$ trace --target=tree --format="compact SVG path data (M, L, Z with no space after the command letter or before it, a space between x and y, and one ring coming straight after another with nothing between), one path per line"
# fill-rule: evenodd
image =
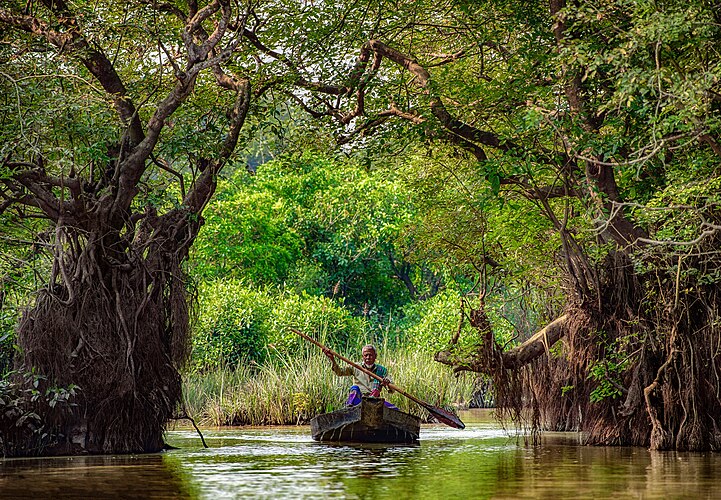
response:
M480 177L502 198L522 197L534 203L553 228L565 279L566 311L524 344L507 353L495 342L481 303L469 318L487 339L471 357L441 352L439 359L460 368L494 373L499 386L525 381L540 419L553 428L575 428L588 431L589 442L645 445L657 449L699 450L720 448L719 357L711 347L719 342L719 201L716 175L721 154L719 135L719 8L712 2L576 2L553 1L549 4L520 2L442 2L410 21L394 44L384 39L381 27L357 49L357 62L346 79L351 86L306 87L313 97L301 101L310 115L338 122L341 143L394 133L394 119L404 120L416 136L427 141L440 141L467 152ZM531 362L535 365L528 380L513 374ZM549 355L548 347L563 337L562 354ZM286 64L300 69L300 62L268 50ZM546 364L536 361L546 353Z
M49 393L54 387L79 387L75 405L59 409L34 403L58 441L44 453L91 452L95 453L157 451L162 447L162 428L179 403L181 392L178 370L187 356L188 300L182 266L202 224L202 212L215 192L220 171L239 156L238 143L264 127L264 112L273 107L270 91L286 96L289 88L327 89L321 80L337 77L339 70L318 74L293 67L286 58L264 44L282 46L290 55L320 54L342 67L333 45L344 36L346 24L360 18L362 26L376 26L377 8L358 11L355 5L299 3L234 4L226 0L180 3L139 0L120 4L43 0L36 2L5 2L0 10L3 101L0 208L1 217L44 221L51 250L48 280L20 322L16 337L23 354L16 360L18 373L39 373L36 391ZM240 134L248 116L250 125Z
M174 17L141 2L120 6L50 1L0 7L4 92L1 212L7 216L45 219L52 230L52 271L47 283L21 321L17 341L22 350L19 370L35 369L46 378L46 387L79 385L78 405L62 412L42 407L42 413L59 434L55 452L152 452L162 448L162 428L180 401L181 390L178 370L187 354L188 310L182 265L202 221L200 214L215 190L218 173L232 158L252 99L249 77L225 68L240 41L231 34L231 23L245 23L247 13L233 11L229 2L214 2L202 7L191 1L186 11L171 8ZM179 182L181 197L174 207L156 195L170 180ZM186 154L185 171L180 173L174 165ZM203 149L185 141L189 138L205 141ZM192 114L204 108L203 116Z

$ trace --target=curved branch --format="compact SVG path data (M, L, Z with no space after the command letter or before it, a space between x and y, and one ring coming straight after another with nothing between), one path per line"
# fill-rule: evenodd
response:
M139 143L143 138L143 132L141 123L134 105L128 95L126 87L109 59L101 52L92 47L80 30L79 24L74 13L63 0L43 0L43 4L55 15L57 20L68 31L57 38L52 35L53 31L48 24L33 17L38 29L31 31L35 34L43 36L62 51L68 51L74 54L97 80L111 98L123 124L128 127L127 132L132 145Z
M566 313L553 321L520 345L502 354L503 367L507 369L517 369L533 361L545 353L559 340L566 334L568 328L569 316ZM440 351L435 356L435 361L452 366L459 371L469 371L480 372L485 366L471 359L459 359L447 351Z
M217 45L226 29L229 16L225 15L221 16L221 21L217 23L215 31L199 46L194 41L194 36L199 30L203 30L202 23L218 11L222 7L224 11L229 8L227 0L222 3L217 0L213 1L195 13L187 22L181 36L184 42L189 58L189 64L194 64L205 59L209 53L211 49Z
M343 145L352 141L355 136L363 136L372 134L377 127L388 121L389 117L387 116L382 116L376 119L368 120L348 133L340 135L336 138L336 143L339 145Z
M316 82L310 81L303 77L297 67L283 54L271 49L261 42L254 32L244 27L234 27L256 48L265 54L279 61L290 69L295 78L294 84L300 87L327 94L341 96L353 91L352 87L346 86L337 86Z
M158 158L151 154L151 159L158 167L174 176L178 179L181 192L181 197L185 197L186 193L184 179L181 173L173 169L170 165L166 159Z
M291 92L285 92L286 96L287 95L303 109L307 113L312 117L317 119L325 116L329 116L331 114L327 111L318 111L310 107L303 99L296 95Z
M369 51L373 52L392 61L412 73L416 78L416 85L429 94L429 102L432 114L436 117L446 130L469 142L491 147L503 151L518 147L509 141L502 141L495 133L484 131L464 123L451 115L445 107L440 97L435 94L432 84L430 73L415 60L377 40L369 40L361 49L361 56Z
M187 76L179 81L171 93L164 100L160 102L148 122L146 136L119 165L117 170L118 176L117 191L113 205L112 214L116 216L125 212L130 205L137 191L137 184L145 170L145 163L154 149L160 137L161 132L168 118L173 114L189 95L194 87L197 73L192 76Z

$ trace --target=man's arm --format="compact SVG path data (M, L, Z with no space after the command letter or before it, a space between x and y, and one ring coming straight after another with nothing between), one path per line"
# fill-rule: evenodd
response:
M332 364L331 368L334 373L339 376L353 376L353 371L351 367L343 367L339 366L332 352L328 349L323 349L324 354L329 358Z

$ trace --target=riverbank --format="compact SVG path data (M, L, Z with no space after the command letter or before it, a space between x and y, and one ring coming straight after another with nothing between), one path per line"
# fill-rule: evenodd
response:
M275 358L262 365L244 364L211 372L186 374L184 378L184 399L186 413L200 425L214 426L263 425L292 425L306 423L315 415L332 411L341 407L345 400L352 379L337 376L331 371L329 361L319 353L302 353L295 357ZM387 366L395 384L411 394L434 405L456 410L467 408L477 385L477 378L471 374L456 376L446 367L429 360L428 354L399 350L390 350L384 353L381 363ZM384 397L404 411L428 419L427 412L403 396L384 393Z

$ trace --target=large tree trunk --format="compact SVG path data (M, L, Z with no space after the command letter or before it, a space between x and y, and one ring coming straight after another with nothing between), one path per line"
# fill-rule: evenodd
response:
M36 303L23 317L18 330L18 340L22 354L19 360L18 373L32 370L46 378L39 380L38 389L43 393L54 387L78 386L76 397L69 400L73 405L61 404L51 408L45 398L39 398L36 403L55 440L44 453L126 453L159 451L163 446L162 434L165 424L181 402L181 378L178 371L186 357L188 341L188 311L184 278L180 265L199 227L198 223L188 224L187 213L178 212L159 219L150 212L127 251L121 253L105 246L110 238L98 239L87 238L66 227L58 227L56 234L58 251L54 263L56 272L51 283L39 293Z
M458 355L451 351L437 353L436 360L456 368L490 374L495 382L496 404L512 409L511 416L522 419L531 414L531 424L538 430L583 431L588 444L645 446L656 450L703 451L721 451L721 380L721 355L719 351L721 295L718 284L698 284L692 274L681 280L681 259L676 260L677 267L659 265L658 270L648 276L638 275L627 257L616 255L605 260L597 270L600 280L600 310L589 306L593 301L584 301L513 349L503 352L486 327L482 330L484 341L473 354ZM702 264L697 261L686 263L692 269ZM708 242L709 248L716 247L721 241Z

